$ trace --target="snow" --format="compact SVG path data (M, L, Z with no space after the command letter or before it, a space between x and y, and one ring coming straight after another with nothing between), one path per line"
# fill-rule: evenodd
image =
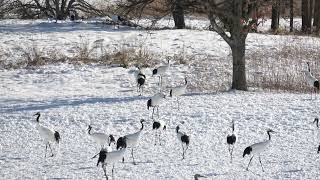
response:
M194 174L202 174L208 179L313 179L320 177L319 155L316 153L319 142L313 120L318 114L319 98L311 101L309 94L254 91L245 92L234 91L199 93L188 87L186 95L180 97L180 110L178 111L175 99L166 98L160 106L160 117L154 116L167 123L167 129L162 135L162 146L154 146L154 132L152 128L151 110L147 112L147 100L158 92L157 77L151 77L151 69L146 69L147 81L144 96L138 96L134 77L128 69L98 65L81 65L57 64L28 69L0 70L0 153L0 169L1 179L104 179L102 167L96 167L97 159L90 159L99 151L99 147L88 135L86 129L90 123L96 131L112 134L117 138L126 134L134 133L140 129L140 119L146 119L146 125L138 147L135 151L135 157L138 165L132 165L129 150L125 157L126 163L116 163L116 179L192 179ZM20 60L14 47L18 46L27 47L33 44L43 48L61 48L62 53L70 53L83 36L91 42L101 39L115 49L125 44L130 48L142 43L152 51L162 54L173 54L182 52L178 49L184 47L187 54L209 55L221 58L229 55L229 47L216 33L199 30L170 30L146 32L138 30L128 29L113 30L112 28L92 23L68 24L69 23L51 24L46 22L9 20L1 23L0 38L1 48L10 50L9 60ZM36 121L34 116L35 112L41 112L40 123L58 131L61 136L60 146L53 145L54 152L58 154L51 158L44 158L45 147L36 128ZM253 159L249 172L245 170L250 157L242 157L244 149L251 144L268 139L266 130L270 128L277 132L272 135L272 143L268 150L260 155L266 172L262 172L257 156ZM184 77L189 76L191 86L196 79L187 72L195 66L173 64L164 78L165 88L164 93L169 94L169 87L183 83ZM289 39L281 36L250 34L247 41L249 50L254 52L257 46L272 47ZM182 149L176 137L175 129L177 125L190 136L190 144L185 160L181 160L182 156ZM227 134L231 132L230 121L235 120L237 139L234 151L233 163L231 165L226 140ZM309 37L297 37L312 48L315 40ZM211 78L228 81L213 73ZM111 166L108 164L107 173L111 175ZM165 63L165 59L159 58L159 64ZM210 67L215 66L218 62L214 60ZM216 68L217 73L223 69Z

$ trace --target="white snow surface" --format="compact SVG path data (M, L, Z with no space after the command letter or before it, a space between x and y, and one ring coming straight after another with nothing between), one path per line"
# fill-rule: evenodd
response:
M167 130L162 138L162 146L154 146L154 138L152 128L151 111L147 111L146 101L154 93L150 92L144 96L137 96L133 77L127 73L127 69L95 66L87 66L77 67L69 65L48 66L35 70L2 71L0 78L2 83L0 94L0 141L1 145L0 158L0 169L1 179L103 179L103 170L95 166L98 159L89 159L99 151L99 146L94 143L87 134L87 125L92 124L99 131L113 134L117 137L139 130L140 126L139 120L143 118L147 120L138 148L135 150L137 165L132 165L129 150L126 156L126 163L116 163L116 179L192 179L193 175L197 173L204 175L209 179L313 179L320 176L319 167L319 156L316 152L317 143L315 126L312 122L318 111L314 108L318 107L319 100L309 100L309 95L303 94L252 92L235 91L206 94L188 92L187 95L181 97L182 106L178 112L174 99L166 99L160 107L160 117L155 117L167 122ZM58 154L51 158L44 158L45 147L36 128L36 122L33 113L42 112L40 122L60 132L61 142L60 147L53 145L54 149ZM266 171L262 173L257 156L253 161L249 171L245 170L249 157L242 158L242 154L245 147L268 138L266 131L269 127L277 132L272 135L273 141L268 151L262 153L262 160ZM180 125L181 129L190 136L191 142L185 160L181 160L181 147L176 138L175 129L176 125ZM235 120L236 126L237 140L234 153L234 162L230 163L226 142L226 135L231 132L230 125L231 119ZM149 75L148 79L149 86L156 86L157 78L152 79ZM109 165L108 171L110 175L111 170Z
M128 69L95 65L79 65L60 64L44 66L34 69L0 70L0 179L104 179L102 167L96 167L97 159L90 158L99 152L99 147L88 135L86 129L90 123L97 132L104 132L118 137L138 131L140 127L140 119L146 119L145 128L135 153L138 166L131 163L130 151L127 151L125 164L120 162L115 165L117 179L192 179L194 174L206 175L205 179L316 179L320 177L320 165L319 154L315 154L320 141L316 136L317 131L313 121L318 114L319 98L311 101L309 94L231 91L215 93L195 93L189 88L186 95L180 97L181 106L179 112L175 99L166 98L160 106L160 117L154 116L166 122L168 128L162 135L162 145L154 146L154 134L152 127L151 110L147 112L147 100L159 90L157 86L158 77L151 77L151 69L147 69L146 93L142 96L138 96L135 79ZM121 46L138 46L142 43L151 50L163 54L181 53L180 47L185 47L185 52L190 54L209 55L221 57L229 56L229 47L215 32L183 30L176 31L172 30L147 32L138 30L126 29L114 30L107 26L92 23L66 24L56 24L40 21L21 21L9 20L0 22L0 46L10 54L11 60L19 61L16 47L25 48L34 44L45 49L58 47L64 53L71 53L83 36L91 42L102 39L113 48ZM60 132L61 140L59 146L52 144L56 157L44 158L45 146L36 128L35 112L41 112L40 123ZM266 172L262 172L258 157L253 158L249 171L245 170L250 157L242 157L244 149L251 144L268 139L266 130L270 128L277 132L272 135L272 142L267 151L260 155ZM164 93L169 94L169 87L183 83L190 67L173 64L164 78ZM269 47L289 40L280 36L249 34L247 50L252 51L260 47ZM235 119L237 139L235 147L233 163L231 164L225 137L231 132L230 123ZM185 160L181 160L182 156L182 149L176 137L175 129L177 125L190 136L190 144ZM313 47L314 39L307 37L296 37L291 40L303 39L308 46ZM107 173L111 175L111 166L108 164Z

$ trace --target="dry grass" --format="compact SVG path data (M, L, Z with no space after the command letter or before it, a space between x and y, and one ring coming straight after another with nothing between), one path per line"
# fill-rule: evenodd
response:
M305 40L309 42L303 42L304 37L290 42L288 38L277 45L267 49L262 47L248 50L246 55L247 65L247 82L249 87L273 90L306 92L310 90L306 84L305 77L302 71L305 67L305 62L310 62L312 71L315 77L320 77L320 50L320 45L317 40L310 42L310 38ZM102 44L91 44L86 41L81 41L76 47L73 55L68 57L60 53L59 49L53 49L48 52L35 46L24 49L20 48L21 60L17 62L4 64L4 60L7 56L4 52L0 50L0 66L7 69L18 68L32 68L48 64L60 63L61 62L75 64L100 64L125 67L135 66L146 67L153 67L159 64L159 54L154 54L148 49L141 44L129 47L124 44L114 51L107 50L112 48ZM198 91L202 92L209 91L222 91L227 90L231 87L232 69L232 59L231 52L227 57L222 57L206 55L189 55L183 46L180 50L177 50L175 55L169 57L164 55L160 59L169 59L176 64L184 64L189 67L188 74L191 75L189 88L193 91Z
M257 51L247 53L247 59L248 67L251 71L248 72L248 82L249 86L256 87L260 87L264 89L280 90L306 92L304 91L310 90L306 84L305 76L302 71L305 70L306 62L310 62L313 75L315 75L315 77L319 77L320 73L319 69L320 51L318 51L320 46L315 42L310 45L299 41L295 42L286 41L286 44L280 44L276 47L272 49L267 50L265 49L261 49Z

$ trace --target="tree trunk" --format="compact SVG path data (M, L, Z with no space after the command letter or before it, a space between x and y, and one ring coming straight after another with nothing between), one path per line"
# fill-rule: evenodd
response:
M184 13L183 4L183 0L175 0L172 6L173 6L172 9L172 13L175 25L175 28L180 29L184 29L185 27Z
M302 13L302 29L300 29L304 32L311 32L311 27L312 15L312 11L311 6L312 8L311 1L312 0L302 0L301 15Z
M245 39L243 40L241 40L233 45L230 45L232 52L233 62L233 66L232 85L231 89L243 90L247 90L246 76L245 59Z
M308 5L307 1L309 0L302 0L301 3L301 8L302 24L301 31L306 32L307 32L307 9Z
M316 0L315 2L314 11L314 26L316 26L316 31L319 32L320 28L320 0Z
M311 33L312 29L312 23L313 13L312 15L313 11L313 4L314 4L313 0L309 0L308 13L308 20L307 25L309 33Z
M293 25L294 11L293 0L290 0L290 32L293 32Z
M279 25L279 22L280 2L279 0L275 0L277 1L273 3L272 8L272 16L271 29L274 30L278 29Z

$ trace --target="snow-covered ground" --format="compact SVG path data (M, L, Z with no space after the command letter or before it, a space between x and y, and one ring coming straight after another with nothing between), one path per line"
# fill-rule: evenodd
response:
M227 45L216 33L200 30L168 30L148 32L125 28L114 30L110 27L92 22L76 23L49 23L45 21L24 21L8 20L0 22L0 47L9 61L19 61L21 57L20 50L35 45L45 50L56 49L61 53L72 55L76 46L82 41L93 42L100 39L112 50L125 47L144 47L160 55L158 64L165 62L163 56L185 53L196 56L195 61L186 65L173 63L164 79L165 91L168 95L169 87L182 84L185 76L189 77L190 85L187 95L181 97L182 107L178 111L174 100L167 98L160 107L160 119L167 122L168 127L162 139L163 145L154 146L154 134L152 127L151 111L147 111L147 99L158 91L156 77L151 77L151 69L146 69L147 78L146 93L140 97L135 91L136 86L132 75L128 69L98 65L71 65L65 64L49 65L37 68L10 70L0 70L0 171L1 179L104 179L101 167L96 167L97 159L91 159L100 149L89 137L86 130L90 123L94 130L114 134L116 138L137 131L140 127L139 119L143 118L147 121L139 146L135 152L138 165L132 165L129 152L126 156L126 163L116 163L116 179L192 179L194 174L202 174L208 179L316 179L320 177L319 156L316 152L319 141L313 119L319 115L319 100L310 100L310 94L277 93L256 91L245 92L235 91L200 93L192 90L197 81L205 81L217 83L227 82L230 77L230 68L222 68L220 64L225 63L224 67L229 67L230 63L230 51ZM319 48L319 40L311 37L277 36L250 34L247 41L247 51L252 53L260 48L273 49L289 43L297 44L301 43L310 48ZM35 112L42 112L40 122L60 132L61 136L61 147L54 146L54 152L58 152L57 156L44 158L45 147L36 129ZM269 127L275 131L269 150L262 154L262 161L266 172L262 172L257 156L248 171L244 170L249 162L249 157L242 158L243 151L249 144L268 139L266 131ZM234 160L231 164L225 138L230 131L230 121L235 119L236 125L237 141L234 153ZM185 160L181 160L181 147L175 135L175 128L178 124L184 132L190 135L191 141ZM204 72L204 76L199 79L188 73L193 69ZM196 63L201 56L214 58L206 62ZM108 165L108 175L112 171ZM223 73L229 77L219 76Z
M21 70L1 72L0 111L0 137L1 150L0 159L0 169L1 179L84 179L103 178L102 169L96 167L97 159L89 159L100 150L98 145L94 144L87 134L86 129L90 123L95 130L113 134L117 137L136 131L140 128L139 120L144 117L147 121L140 144L136 152L137 166L130 163L129 152L126 156L127 163L116 163L116 171L117 179L192 179L193 175L197 173L204 175L209 179L313 179L320 176L319 156L316 152L317 145L316 130L312 122L314 117L318 116L319 100L310 100L307 94L268 93L260 92L240 92L236 91L204 94L188 92L186 96L181 97L182 109L178 111L174 100L167 98L160 107L160 118L168 123L168 128L163 138L163 146L153 146L154 139L152 128L151 111L147 111L146 103L149 96L157 91L156 82L157 78L148 77L148 92L143 96L137 96L133 79L126 69L89 66L77 67L68 65L42 67L36 70ZM43 113L40 122L60 132L62 138L58 155L51 158L44 158L45 147L35 127L36 123L34 115L37 111ZM272 143L269 150L262 154L262 159L266 172L262 172L257 158L254 158L250 171L245 171L249 158L242 158L243 150L250 144L267 139L266 129L272 128L276 133L272 137ZM178 125L192 137L186 160L181 160L181 147L176 138L174 128ZM230 163L226 142L226 136L230 131L230 120L235 120L238 139L235 147L234 162ZM172 81L170 72L165 79Z

